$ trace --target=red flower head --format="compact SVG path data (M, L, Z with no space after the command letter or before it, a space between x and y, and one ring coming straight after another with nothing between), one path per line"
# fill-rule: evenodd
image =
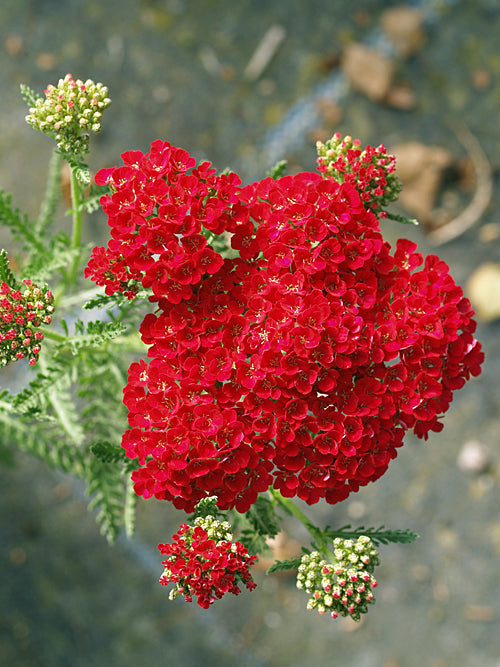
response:
M256 560L256 556L250 556L246 548L239 542L233 542L229 523L216 521L212 516L196 519L194 527L184 523L174 536L172 544L160 544L158 548L167 558L163 563L165 570L159 581L163 585L176 584L170 593L170 600L183 595L190 603L195 595L198 604L206 610L217 599L229 592L238 595L241 591L237 583L243 582L248 590L253 590L256 586L249 572L249 566Z
M333 177L310 173L263 180L241 188L236 175L216 176L207 163L196 167L187 154L165 142L154 142L150 154L124 153L125 166L98 173L97 181L109 183L113 193L103 199L113 236L107 249L95 249L85 273L110 293L123 292L132 298L140 287L151 288L158 309L145 317L140 332L149 349L149 364L132 366L124 393L131 428L122 441L129 458L138 457L140 467L132 474L137 494L169 500L189 513L204 496L217 495L219 508L245 512L271 484L287 497L297 496L311 504L322 498L336 504L385 472L409 428L422 438L442 428L440 419L450 405L454 391L479 372L483 355L474 335L475 325L470 304L450 276L446 264L432 255L423 260L412 241L399 241L393 254L379 232L377 219L348 177L341 185ZM213 248L227 231L238 257L224 259ZM384 153L378 149L370 159L381 166Z
M40 325L51 323L53 310L53 296L46 286L40 287L27 278L23 283L24 289L13 289L6 282L0 283L0 363L4 364L25 358L29 359L29 365L35 365L40 352L40 346L44 336L39 330Z

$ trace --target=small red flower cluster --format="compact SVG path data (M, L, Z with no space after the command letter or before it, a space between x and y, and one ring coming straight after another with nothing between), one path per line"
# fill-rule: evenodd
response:
M349 137L343 137L337 132L326 144L317 141L317 148L318 156L317 160L318 170L325 176L331 177L342 183L346 182L352 184L357 190L364 205L381 218L388 216L381 208L396 199L401 189L401 184L395 173L395 156L388 155L383 143L377 147L368 146L362 150L360 142Z
M0 283L0 363L4 365L10 362L25 358L29 358L29 365L34 365L38 358L40 350L40 344L45 336L37 329L42 323L47 324L51 322L53 309L53 295L46 287L40 288L29 279L22 281L27 288L23 291L13 289L5 282Z
M151 361L132 363L124 393L131 428L125 432L122 444L130 458L137 458L141 467L132 474L137 494L172 501L176 507L191 512L201 498L216 494L219 508L245 512L271 484L287 497L297 496L309 503L339 501L384 473L409 428L420 437L442 429L439 419L449 407L454 391L479 372L483 354L473 335L475 327L470 304L449 274L447 265L432 254L424 262L412 241L399 241L393 255L379 232L377 218L364 204L353 184L312 173L265 179L242 188L236 174L217 175L207 162L197 166L187 153L164 142L154 142L150 153L130 152L123 154L124 166L101 171L95 181L110 184L114 192L102 200L112 231L108 248L95 248L85 273L110 293L122 292L131 298L140 287L151 288L158 310L146 316L140 329ZM206 241L226 232L238 257L224 259Z
M248 569L256 560L256 556L250 556L246 548L239 542L232 542L229 524L216 521L210 516L203 519L197 519L194 527L184 523L173 537L173 544L158 544L159 551L168 557L162 563L165 569L160 581L161 585L176 584L170 593L170 600L183 595L188 602L192 602L193 596L197 596L197 602L203 609L208 609L211 604L228 592L237 595L241 592L237 582L243 582L248 590L253 590L256 586Z

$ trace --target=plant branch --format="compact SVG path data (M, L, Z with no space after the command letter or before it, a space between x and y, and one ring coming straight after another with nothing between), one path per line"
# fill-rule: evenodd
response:
M322 530L315 525L299 508L291 499L283 497L277 489L270 489L271 496L289 513L296 517L305 527L314 539L315 545L322 553L324 555L328 555L330 552L327 541Z

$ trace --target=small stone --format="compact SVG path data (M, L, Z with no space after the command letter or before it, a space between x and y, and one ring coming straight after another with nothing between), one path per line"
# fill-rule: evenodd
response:
M236 75L236 69L231 65L223 64L220 69L220 76L223 81L227 82L231 82L235 79Z
M18 57L23 54L24 50L23 40L21 36L16 34L8 34L4 41L4 49L7 54L12 57Z
M457 463L460 469L464 471L478 474L483 472L488 468L490 461L490 456L487 448L482 443L475 441L469 441L462 446L457 459Z
M38 68L42 70L50 70L55 69L58 63L58 59L56 55L48 52L42 52L37 54L35 58L35 63Z
M479 230L479 239L484 243L488 243L496 241L500 238L500 225L496 223L487 223L482 226Z
M444 178L445 171L453 165L453 157L451 152L438 146L427 145L412 141L392 147L391 152L396 156L396 172L403 185L402 191L399 197L400 203L411 213L415 215L424 226L430 226L432 222L432 213L436 203L438 194Z
M338 125L342 119L343 113L342 109L338 103L333 100L326 98L321 98L316 104L318 110L322 120L326 124L332 127L334 127Z
M307 133L307 138L310 143L314 144L319 141L323 142L327 140L327 139L331 134L331 128L323 125L317 125L310 129Z
M472 605L468 604L464 606L463 611L464 617L468 620L482 622L490 622L494 620L496 615L493 607L486 605Z
M420 51L425 41L425 34L423 28L423 15L421 11L407 7L401 6L384 11L381 17L381 25L386 35L393 45L398 55L404 58L411 56Z
M472 72L472 83L474 87L478 90L483 90L489 87L491 83L491 74L489 70L483 69L477 69Z
M172 94L170 89L164 84L160 84L153 89L152 94L154 100L159 103L163 104L171 100Z
M399 84L390 89L385 100L388 105L397 109L406 110L410 110L415 108L417 101L415 93L408 84Z
M500 318L500 264L487 262L481 265L472 275L467 282L466 287L466 292L471 301L472 305L480 319L485 322L490 322Z
M352 87L376 101L384 101L392 86L395 72L395 66L393 61L375 50L358 43L351 43L345 48L342 60L343 70Z

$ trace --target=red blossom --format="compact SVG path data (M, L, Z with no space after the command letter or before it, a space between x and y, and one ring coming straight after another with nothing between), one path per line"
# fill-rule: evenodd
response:
M349 154L358 166L341 185L328 175L303 173L274 180L270 178L242 187L236 174L217 176L208 163L196 166L188 154L163 142L154 142L148 155L134 151L123 155L124 166L99 172L97 181L110 184L113 193L103 199L113 237L107 248L95 248L85 274L110 293L121 292L132 298L141 287L152 291L157 310L145 317L139 332L148 348L148 362L132 364L124 394L130 425L122 443L129 457L139 459L133 478L137 494L170 500L190 513L201 498L216 494L219 508L246 512L259 494L274 485L286 497L298 496L311 504L322 498L333 505L384 473L410 428L422 438L442 427L441 419L451 403L454 390L479 373L484 354L473 336L475 328L471 306L451 277L447 265L432 254L423 261L413 241L398 241L394 254L381 237L377 219L350 177L354 174L368 188L384 188L377 165L387 167L385 149L375 149L363 156ZM205 240L228 232L237 257L225 259Z
M174 536L172 544L158 544L159 551L168 558L162 562L165 569L160 581L161 585L175 584L170 596L172 600L182 594L190 603L195 595L201 608L207 609L227 592L237 595L242 591L237 584L242 581L248 590L253 590L256 586L249 572L249 567L256 560L256 556L250 556L246 548L239 542L232 542L229 524L216 521L210 515L202 519L197 519L194 527L184 523Z

